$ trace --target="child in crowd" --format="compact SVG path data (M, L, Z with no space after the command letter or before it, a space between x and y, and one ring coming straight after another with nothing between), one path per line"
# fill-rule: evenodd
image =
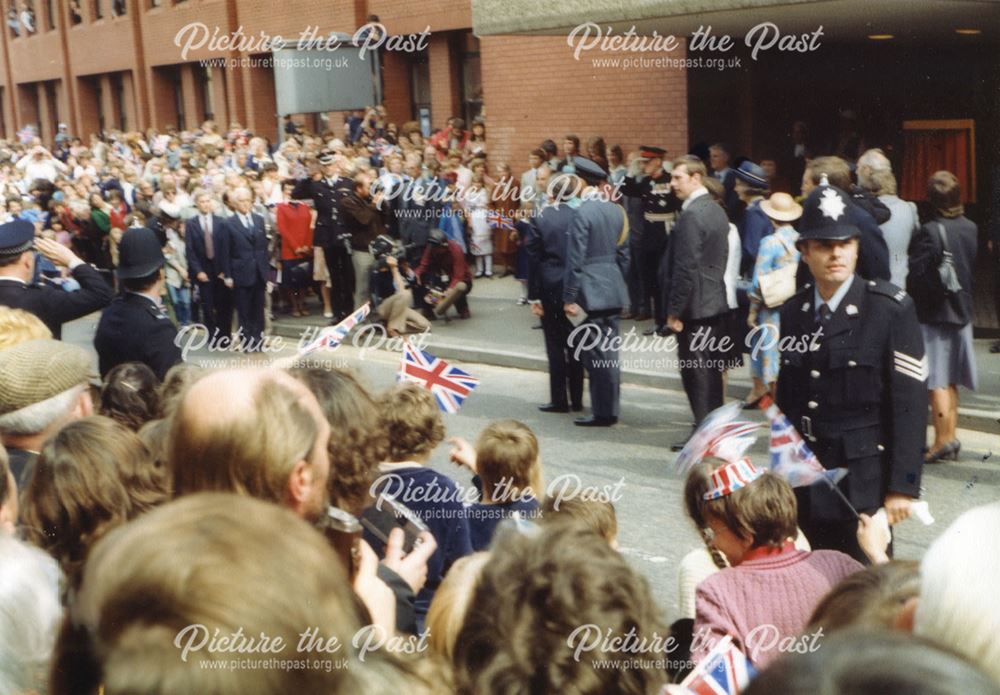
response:
M444 576L455 561L472 552L469 524L465 514L460 489L454 480L425 466L433 451L444 438L445 428L436 401L430 392L412 383L403 383L387 391L378 401L379 427L388 443L387 461L380 465L380 476L373 485L374 496L384 493L413 511L428 527L438 546L428 563L426 584L417 595L414 607L418 631L423 631L423 622L434 594ZM385 543L366 530L364 539L382 556Z
M563 499L556 497L549 497L544 502L541 517L544 522L560 521L570 519L583 526L592 530L607 541L613 549L618 549L618 527L616 513L614 506L611 502L597 499L585 499L578 497Z
M773 473L760 471L745 457L732 463L710 458L711 472L707 479L701 471L691 471L696 487L700 487L695 521L710 540L712 547L724 555L730 566L708 577L696 588L696 613L691 654L694 664L704 658L719 639L731 634L735 645L760 669L779 655L777 646L782 638L799 634L806 625L816 605L829 590L846 577L862 569L860 563L845 554L833 550L803 551L795 547L797 508L795 495L788 482Z
M488 547L499 523L517 512L524 518L533 518L538 514L539 499L543 492L542 472L537 438L528 426L514 420L503 420L491 424L482 431L474 449L466 440L459 437L448 439L452 447L450 454L451 460L458 465L466 468L474 474L473 482L480 494L481 502L472 504L469 510L469 525L473 550L483 550Z

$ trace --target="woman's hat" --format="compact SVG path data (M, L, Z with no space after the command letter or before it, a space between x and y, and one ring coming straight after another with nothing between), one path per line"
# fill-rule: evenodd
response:
M749 458L742 458L712 472L710 478L710 489L703 494L703 499L707 501L721 498L747 486L762 476L763 472L754 467Z
M802 206L795 202L794 198L790 195L786 193L774 193L766 200L761 203L760 207L765 214L771 219L782 222L791 222L800 218L802 214L803 210Z
M769 185L767 175L763 168L749 160L744 160L735 171L736 178L755 188L768 188Z

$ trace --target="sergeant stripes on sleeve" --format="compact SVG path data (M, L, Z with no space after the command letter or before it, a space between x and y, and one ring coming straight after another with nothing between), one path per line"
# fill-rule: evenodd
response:
M918 381L925 381L928 377L929 373L926 356L919 360L898 351L894 351L895 370Z

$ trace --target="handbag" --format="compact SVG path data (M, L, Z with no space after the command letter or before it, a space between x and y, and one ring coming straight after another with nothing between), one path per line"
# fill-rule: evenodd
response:
M766 307L772 309L777 308L795 294L796 284L797 264L793 262L794 256L794 249L790 247L785 238L781 235L779 238L787 253L782 258L783 263L779 267L760 275L758 279L763 302Z
M962 290L962 286L957 274L952 253L950 251L944 227L939 221L937 224L939 234L942 244L942 258L937 268L942 287L946 296L954 296Z

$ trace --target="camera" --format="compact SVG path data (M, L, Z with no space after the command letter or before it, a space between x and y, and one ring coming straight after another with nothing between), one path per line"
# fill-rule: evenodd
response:
M387 235L378 235L370 244L369 250L373 257L376 268L380 270L388 267L387 260L388 257L394 257L400 263L406 260L408 250L415 246L412 244L401 245Z

